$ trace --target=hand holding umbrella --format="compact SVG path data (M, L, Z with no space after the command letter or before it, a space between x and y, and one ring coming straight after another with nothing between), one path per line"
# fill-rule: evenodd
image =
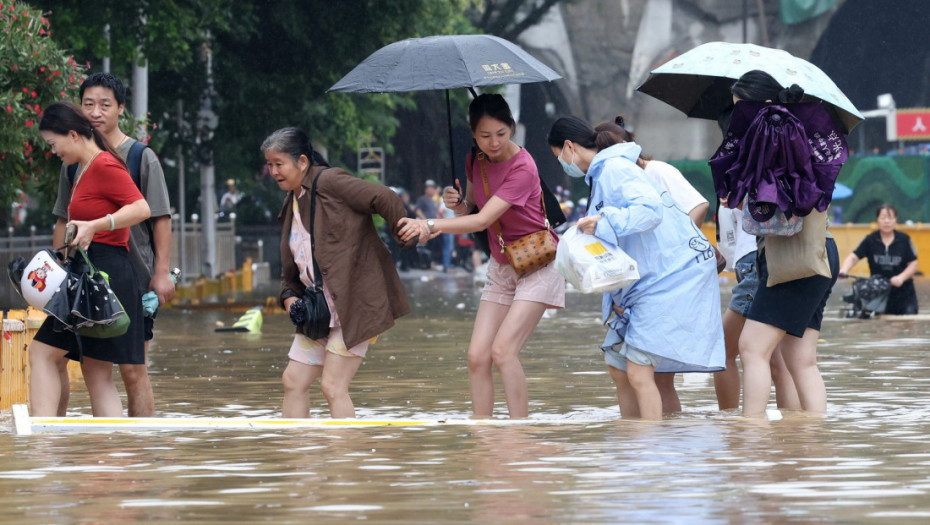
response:
M83 221L73 220L68 222L67 228L74 228L75 232L73 238L69 243L66 239L66 246L74 248L80 248L84 250L88 249L97 230L94 221Z

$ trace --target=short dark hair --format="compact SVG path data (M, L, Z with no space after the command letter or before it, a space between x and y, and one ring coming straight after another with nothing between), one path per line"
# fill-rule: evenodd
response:
M886 210L893 214L896 219L898 215L897 210L895 206L889 203L882 203L878 208L876 212L876 220L883 210Z
M126 90L124 85L118 77L110 73L102 72L90 74L82 83L79 90L79 98L83 102L83 96L86 89L93 87L102 87L112 90L116 101L118 105L124 105L126 100Z

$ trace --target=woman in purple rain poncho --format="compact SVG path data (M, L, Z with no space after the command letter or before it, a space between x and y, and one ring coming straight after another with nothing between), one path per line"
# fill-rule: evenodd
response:
M824 212L829 204L836 175L846 156L846 143L821 104L799 104L804 90L795 84L785 90L770 74L758 70L745 73L732 87L734 102L733 119L723 144L711 163L718 195L731 208L746 202L746 209L757 220L769 219L777 207L788 215L801 215L812 228L824 222L813 219ZM824 244L832 278L816 275L769 286L764 237L759 240L759 284L740 337L739 348L744 373L743 414L749 416L764 414L770 395L771 385L770 360L776 348L780 349L797 391L802 410L823 413L826 409L826 391L816 360L816 350L825 304L838 274L839 261L835 242L827 231Z

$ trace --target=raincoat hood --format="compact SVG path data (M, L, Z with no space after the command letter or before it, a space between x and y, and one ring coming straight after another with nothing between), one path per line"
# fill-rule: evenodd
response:
M597 177L603 168L603 164L607 162L611 159L622 158L634 163L636 163L643 148L634 142L616 144L598 152L593 158L586 174L585 181L589 186L593 184L593 180Z

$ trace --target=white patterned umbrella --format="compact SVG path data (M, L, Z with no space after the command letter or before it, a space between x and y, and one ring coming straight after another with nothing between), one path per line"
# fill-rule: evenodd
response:
M720 42L710 42L698 46L651 71L650 77L637 90L670 104L690 117L716 119L720 113L732 104L731 85L745 73L752 70L761 70L771 74L784 88L796 83L803 88L806 94L825 102L847 133L865 118L828 76L816 66L783 50L748 44Z

